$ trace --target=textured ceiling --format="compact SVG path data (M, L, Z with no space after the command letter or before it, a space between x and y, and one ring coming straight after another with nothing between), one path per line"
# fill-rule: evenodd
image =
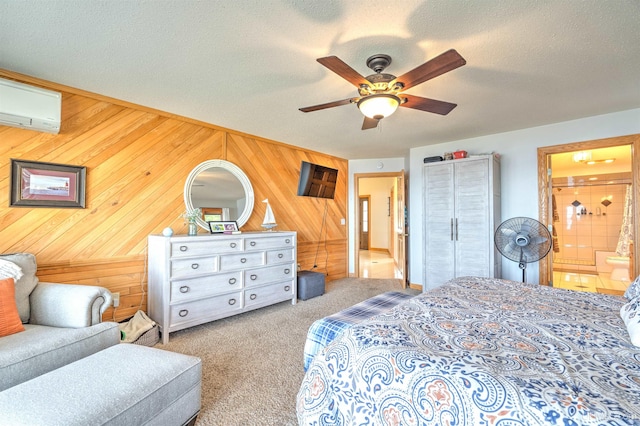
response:
M202 0L121 0L99 1L75 0L4 0L0 2L0 64L2 68L197 119L240 131L350 159L406 156L409 148L514 130L640 107L640 0L572 0L400 1ZM459 104L447 117L403 108L382 122L378 129L360 131L363 117L354 104L305 114L297 108L358 96L355 87L317 63L316 58L335 54L364 76L371 73L364 61L376 52L390 55L394 59L387 72L398 76L453 47L468 61L466 65L406 91L412 94Z

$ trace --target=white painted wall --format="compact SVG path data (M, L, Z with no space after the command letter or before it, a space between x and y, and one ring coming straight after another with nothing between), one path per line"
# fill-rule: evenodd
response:
M501 155L501 197L502 220L516 216L538 217L537 151L538 147L564 144L640 133L640 109L625 111L538 127L446 143L410 149L409 170L409 279L412 284L423 284L423 250L422 172L423 158L461 149L476 154L496 152ZM522 274L516 263L503 258L502 264L503 278L521 281ZM538 283L538 264L532 264L527 270L527 282Z

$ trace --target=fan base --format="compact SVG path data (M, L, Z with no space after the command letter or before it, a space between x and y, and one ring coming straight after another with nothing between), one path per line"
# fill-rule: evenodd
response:
M381 54L377 54L368 58L365 65L377 73L383 72L382 71L391 64L392 60L389 55Z

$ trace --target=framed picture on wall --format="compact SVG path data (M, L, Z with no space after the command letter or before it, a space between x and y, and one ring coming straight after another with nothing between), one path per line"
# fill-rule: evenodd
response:
M11 159L10 190L10 207L17 207L79 208L85 208L86 167L59 164Z
M236 221L208 221L209 226L211 234L220 233L229 233L240 232Z

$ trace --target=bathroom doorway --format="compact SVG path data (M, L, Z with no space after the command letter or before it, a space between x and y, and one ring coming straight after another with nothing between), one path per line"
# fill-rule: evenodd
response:
M634 211L638 211L638 184L637 162L639 135L593 141L539 149L539 170L542 162L546 179L540 179L540 218L552 231L553 245L549 256L540 265L541 284L577 290L615 294L623 294L626 288L636 275L637 255L634 249L634 235L638 235L638 225L634 220Z

